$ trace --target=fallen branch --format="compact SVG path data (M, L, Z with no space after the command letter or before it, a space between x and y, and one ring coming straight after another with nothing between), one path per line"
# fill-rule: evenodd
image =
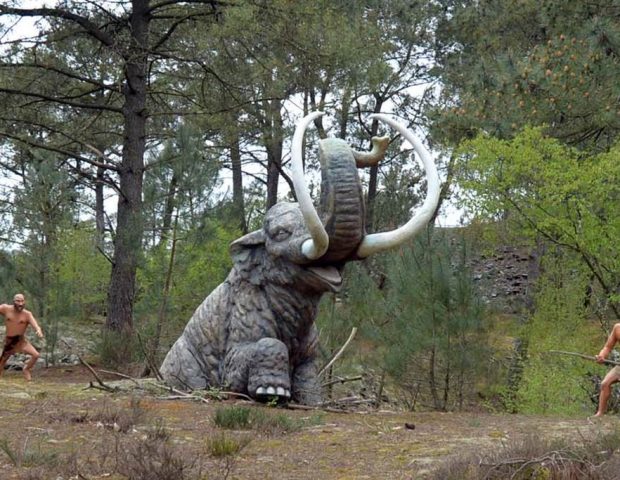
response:
M155 385L160 388L169 392L174 393L183 398L187 398L200 399L207 403L208 403L208 399L193 394L193 392L197 392L196 390L189 392L185 392L164 384L164 385L155 383ZM218 391L211 395L213 397L221 395L224 396L232 396L242 398L251 402L255 402L252 398L247 395L241 393L226 391ZM209 390L203 390L208 397L210 394ZM173 399L171 395L170 397L165 397L165 399Z
M341 384L349 382L362 380L363 378L360 374L359 376L344 378L340 378L333 380L327 382L322 384L321 387L325 387L330 386L336 384Z
M91 388L98 388L105 391L111 392L115 392L118 390L112 387L111 387L104 383L95 370L78 354L74 352L81 364L87 368L97 381L100 387L97 387L90 382ZM70 349L72 349L71 345L63 339L60 340Z
M204 403L209 403L208 400L202 397L195 396L188 394L184 394L186 395L173 395L165 397L161 397L160 399L165 400L199 400Z
M351 413L345 410L327 407L320 404L316 406L303 405L297 404L287 404L284 408L293 410L316 411L324 411L330 413Z
M135 385L140 386L139 382L137 380L130 376L119 372L106 370L102 369L97 369L100 371L99 372L117 376L121 378L131 380Z
M357 329L356 327L353 327L351 333L349 337L343 345L330 361L329 361L327 365L320 370L318 374L319 377L329 369L342 354L346 348L356 335Z
M593 361L604 364L616 366L620 365L620 362L605 359L601 362L598 362L595 356L587 355L575 352L563 351L551 350L546 353L559 354L573 356Z

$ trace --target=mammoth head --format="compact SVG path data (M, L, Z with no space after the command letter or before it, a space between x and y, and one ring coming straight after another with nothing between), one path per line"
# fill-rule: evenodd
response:
M327 139L320 142L319 151L322 173L321 216L316 212L305 183L302 161L302 144L305 131L308 125L324 113L316 112L307 116L299 122L293 138L292 153L293 184L304 220L311 237L302 244L301 251L307 261L329 263L364 258L370 255L399 245L410 239L423 228L433 215L439 200L439 181L437 171L431 156L421 142L406 128L386 115L376 114L370 116L386 123L394 128L411 144L423 163L427 179L427 196L422 206L406 224L393 231L366 235L364 224L365 213L362 188L355 168L374 164L382 158L387 146L387 138L373 139L374 151L367 153L356 152L339 139Z
M341 269L332 265L318 264L310 265L302 250L302 246L310 237L301 211L297 203L281 202L269 209L265 217L262 229L249 233L233 242L230 249L237 272L256 285L261 285L266 281L273 284L293 286L298 290L311 292L338 291L342 283Z
M405 225L393 231L366 235L364 222L365 218L364 197L356 168L374 164L382 158L387 147L388 138L373 139L373 151L365 153L355 151L342 140L333 138L321 140L319 144L319 157L321 164L322 178L320 214L316 210L305 184L301 156L303 136L308 124L323 113L317 111L301 120L294 135L292 149L293 183L299 204L284 202L278 203L267 212L262 229L248 234L232 243L231 250L236 264L259 282L259 275L270 279L276 283L311 283L306 286L314 290L337 290L341 282L340 271L345 262L363 258L375 253L402 244L424 227L435 211L439 196L439 183L436 168L425 148L409 131L388 117L378 114L373 116L394 127L407 140L411 143L421 158L427 175L427 196L421 208ZM265 264L265 256L261 252L266 252L270 260Z

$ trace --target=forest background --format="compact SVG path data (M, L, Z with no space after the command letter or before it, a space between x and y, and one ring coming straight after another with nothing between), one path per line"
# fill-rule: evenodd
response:
M491 408L504 411L575 413L592 410L597 378L606 370L584 361L547 355L550 348L596 354L620 314L620 152L617 137L620 126L620 1L319 1L315 2L170 0L50 1L35 8L15 0L0 5L0 167L3 179L0 195L0 298L7 302L20 290L47 331L46 360L51 363L68 332L96 332L91 357L114 368L160 361L197 306L226 277L231 265L227 245L241 234L259 228L265 211L280 200L293 198L288 168L290 141L296 120L313 110L329 113L307 137L306 166L315 198L318 194L316 140L329 135L345 138L358 149L366 149L379 125L365 120L368 113L387 112L426 135L444 179L440 202L457 202L468 216L460 228L431 227L410 246L347 267L344 292L325 296L318 321L325 364L356 327L358 335L329 374L335 379L364 375L361 390L372 390L373 398L411 409ZM385 161L362 176L367 193L367 231L382 231L403 223L424 192L423 176L394 137ZM491 293L510 273L489 267L508 248L527 266L516 290Z

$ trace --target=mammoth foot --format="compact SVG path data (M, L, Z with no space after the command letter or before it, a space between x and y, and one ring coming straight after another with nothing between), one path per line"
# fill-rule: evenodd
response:
M278 340L270 338L264 338L256 342L256 347L254 351L253 360L249 367L248 392L259 401L271 401L275 398L278 401L286 402L291 397L290 382L290 377L288 367L288 352L285 345Z
M255 398L259 401L270 401L275 399L279 402L286 402L290 399L291 395L290 390L282 387L276 387L270 386L266 387L262 386L257 388L255 394Z

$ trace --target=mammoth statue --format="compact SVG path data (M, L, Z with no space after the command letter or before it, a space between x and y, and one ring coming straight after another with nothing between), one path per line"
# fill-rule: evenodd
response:
M372 152L356 152L340 139L325 139L318 142L322 174L320 214L316 211L305 183L302 162L302 141L307 126L323 112L314 112L299 122L292 142L292 176L298 203L279 202L266 213L263 227L232 242L230 250L234 265L226 280L215 289L196 310L181 335L169 351L161 367L162 376L170 385L184 389L225 388L259 400L276 399L284 401L291 399L302 404L320 403L320 389L317 379L317 332L314 321L321 296L327 291L338 292L342 282L341 272L346 262L365 258L372 254L402 244L424 227L435 211L439 197L439 181L435 166L428 152L412 133L386 115L378 114L372 116L394 127L414 148L422 160L427 175L427 196L422 206L406 224L393 231L365 235L363 194L356 168L375 164L382 158L388 143L388 138L373 138Z

